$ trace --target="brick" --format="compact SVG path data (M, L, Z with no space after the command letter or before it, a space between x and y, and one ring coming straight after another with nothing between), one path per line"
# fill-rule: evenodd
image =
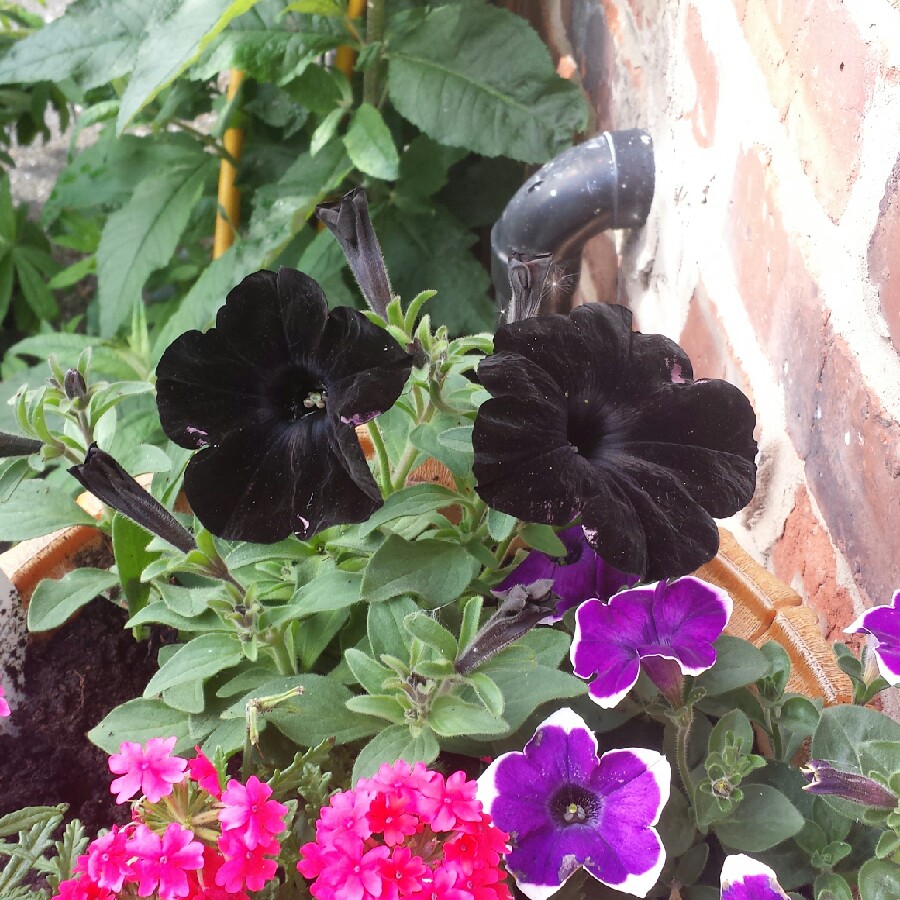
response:
M813 422L816 406L812 399L825 349L829 313L822 303L816 278L809 270L806 258L796 236L786 230L778 205L783 194L769 167L767 154L762 148L753 148L740 155L735 168L730 205L728 244L736 272L738 289L755 331L771 364L777 380L794 401L788 417L788 429L802 457L808 448L808 434Z
M695 79L697 92L696 101L689 115L695 140L700 147L707 148L714 142L715 136L716 114L719 96L718 70L711 49L703 36L700 15L696 7L690 6L687 12L685 26L685 51Z
M737 386L752 399L752 392L745 372L733 352L727 329L720 318L702 280L697 286L691 299L685 324L678 341L691 360L695 378L717 378L724 379Z
M864 379L853 351L841 337L829 334L822 368L814 392L816 411L804 457L807 480L835 542L849 564L855 582L861 588L866 606L888 602L900 583L900 458L900 423L889 415Z
M828 534L814 514L807 487L800 485L796 490L793 508L786 520L782 534L772 549L771 564L774 573L783 581L793 586L816 613L823 633L829 640L842 639L842 630L854 619L854 605L851 593L837 582L837 552Z
M897 261L900 257L900 157L887 181L880 205L878 222L871 237L867 258L869 279L878 288L881 310L887 322L893 346L900 352L900 273L897 269Z
M881 49L865 41L840 0L820 0L816 3L786 3L781 0L740 0L734 3L746 38L758 62L771 98L822 206L835 222L842 214L859 171L862 123L881 62Z

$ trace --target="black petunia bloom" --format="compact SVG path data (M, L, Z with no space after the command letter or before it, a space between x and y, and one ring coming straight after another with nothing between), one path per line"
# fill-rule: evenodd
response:
M500 326L495 337L495 353L480 363L477 376L492 396L478 411L473 436L477 492L491 507L529 521L561 525L579 516L588 542L609 565L651 581L685 575L713 557L718 549L718 529L712 517L728 517L748 503L755 489L755 414L742 391L723 380L693 381L690 360L678 345L663 336L631 332L631 311L617 305L589 304L576 308L570 316L552 315Z
M390 408L401 392L411 369L411 357L385 332L355 310L344 307L329 310L321 287L306 274L283 268L277 274L265 270L250 275L230 292L212 330L187 332L170 344L158 364L157 401L163 430L177 445L198 450L186 469L184 489L193 510L205 527L222 538L271 543L294 533L304 539L331 525L365 521L383 502L358 442L354 428Z

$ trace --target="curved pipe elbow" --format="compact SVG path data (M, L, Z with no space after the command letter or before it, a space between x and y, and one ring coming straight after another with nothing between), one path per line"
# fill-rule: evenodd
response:
M500 306L505 306L510 296L508 265L510 252L533 255L551 253L558 273L578 279L582 246L589 238L607 229L641 227L646 221L654 193L655 175L652 138L641 128L622 131L605 132L563 152L532 175L512 198L491 232L493 280Z

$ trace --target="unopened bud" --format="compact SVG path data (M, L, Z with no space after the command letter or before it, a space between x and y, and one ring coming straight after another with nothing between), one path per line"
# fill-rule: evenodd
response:
M81 373L75 369L68 369L65 374L64 383L64 388L66 396L71 400L84 400L87 396L87 388L85 380Z
M897 807L900 797L875 780L859 774L836 769L827 761L813 759L800 770L808 782L803 788L810 793L835 796L870 807L893 810Z

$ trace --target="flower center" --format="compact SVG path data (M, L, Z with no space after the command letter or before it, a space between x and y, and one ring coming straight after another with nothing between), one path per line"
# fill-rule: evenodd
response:
M268 386L266 394L271 408L277 418L281 421L292 423L326 408L327 398L327 390L320 377L303 366L296 365L275 373Z
M552 818L557 826L562 827L573 825L593 824L600 809L600 800L597 795L581 785L573 784L564 784L550 800L549 809Z

